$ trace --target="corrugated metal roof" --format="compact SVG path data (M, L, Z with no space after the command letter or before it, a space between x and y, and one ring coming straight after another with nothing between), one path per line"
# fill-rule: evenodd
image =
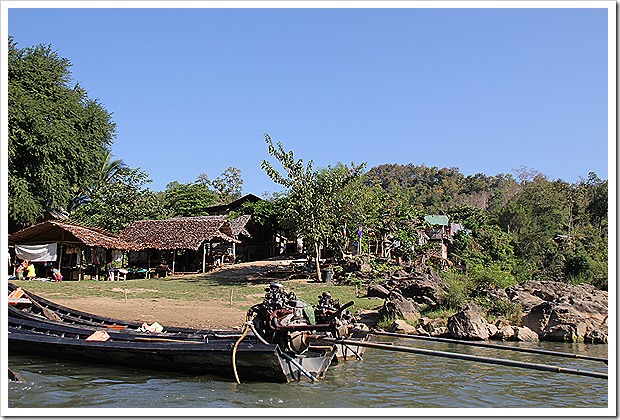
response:
M449 220L448 216L444 215L428 215L424 217L424 220L428 223L432 225L436 225L447 226L449 225Z

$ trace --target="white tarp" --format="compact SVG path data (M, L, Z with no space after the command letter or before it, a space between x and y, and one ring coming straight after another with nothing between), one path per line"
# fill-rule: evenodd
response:
M49 243L51 244L33 245L15 245L15 250L17 258L22 259L22 260L26 259L33 262L57 261L57 243Z

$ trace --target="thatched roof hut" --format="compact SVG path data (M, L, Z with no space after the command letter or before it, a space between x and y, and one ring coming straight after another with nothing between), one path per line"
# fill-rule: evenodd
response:
M55 242L60 244L93 247L99 247L108 249L127 250L135 250L139 248L133 241L125 241L117 236L100 229L87 227L72 223L49 220L21 230L9 235L8 241L10 245L32 245L50 243Z
M201 216L199 217L182 217L163 220L149 220L137 221L131 224L121 232L120 238L136 243L143 249L148 248L162 250L191 249L196 250L205 242L216 240L233 243L239 242L234 236L233 230L226 216Z

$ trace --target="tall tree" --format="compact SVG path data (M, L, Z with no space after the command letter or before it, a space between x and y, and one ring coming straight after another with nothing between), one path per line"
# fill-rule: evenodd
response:
M205 183L201 182L200 178L195 183L187 184L182 184L175 181L168 184L164 196L164 205L169 212L174 215L184 217L208 215L207 208L216 204L216 195Z
M114 139L116 129L110 115L99 102L89 98L85 89L78 84L71 85L70 62L45 45L20 49L11 36L9 40L8 69L8 214L12 226L21 227L30 225L43 215L46 209L67 209L76 191L81 191L90 186Z
M71 215L71 219L88 226L101 228L113 233L118 233L131 223L137 220L154 219L164 218L168 215L163 208L155 193L145 187L151 181L146 173L137 168L122 167L116 170L113 177L94 192L87 203L77 208Z
M261 167L273 181L287 188L289 207L285 210L286 216L290 222L289 227L293 229L296 234L303 237L306 244L314 248L317 279L321 280L320 263L320 248L324 240L332 236L339 217L338 208L339 195L348 183L360 175L364 165L350 167L343 165L333 168L329 167L322 170L314 170L312 160L305 165L302 159L296 160L292 151L285 151L280 141L275 146L269 135L265 134L265 140L268 146L268 151L280 164L284 170L284 175L280 174L267 160L263 160Z
M243 184L243 180L241 177L241 170L231 166L224 171L221 175L209 183L211 185L217 195L217 201L221 204L229 203L241 197Z

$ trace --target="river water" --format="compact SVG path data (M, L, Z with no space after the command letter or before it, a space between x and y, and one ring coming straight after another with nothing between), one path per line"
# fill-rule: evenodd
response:
M207 376L188 376L127 368L92 365L10 354L9 366L23 377L24 383L9 382L8 396L9 406L15 408L193 408L192 413L207 415L212 411L199 409L216 408L434 408L606 408L608 404L608 380L428 356L367 349L363 361L351 361L331 366L325 378L315 383L304 380L287 384L245 383L241 384ZM600 362L481 348L448 343L427 342L394 338L373 337L372 341L414 347L547 364L592 371L607 372L607 366ZM545 343L515 343L511 345L607 357L608 346L604 345Z

